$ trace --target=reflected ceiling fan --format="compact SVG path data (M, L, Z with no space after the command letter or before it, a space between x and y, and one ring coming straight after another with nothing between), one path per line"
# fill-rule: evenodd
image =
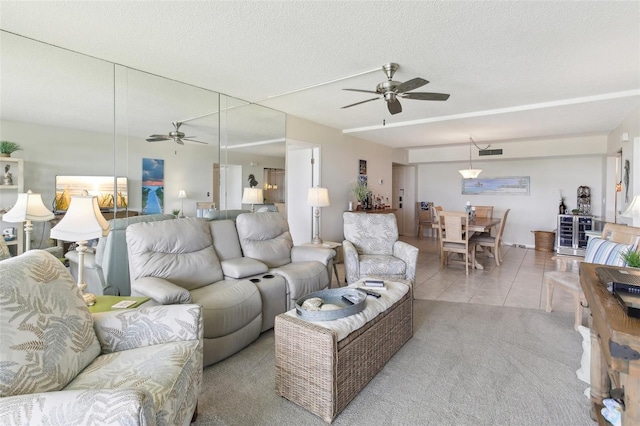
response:
M376 94L380 96L342 107L342 109L351 107L372 101L382 98L386 101L388 109L391 114L397 114L403 111L398 98L418 100L439 101L444 101L449 98L450 94L423 92L416 92L406 93L430 83L422 78L416 78L403 82L393 81L392 79L399 66L397 63L387 63L381 67L387 76L388 80L377 85L375 91L356 89L343 89L343 90Z
M194 139L190 139L195 136L185 136L185 134L179 130L183 122L172 122L175 130L165 135L157 135L159 134L150 135L145 141L152 142L156 142L172 140L181 145L184 145L184 141L194 142L196 143L207 144L207 142L199 141Z

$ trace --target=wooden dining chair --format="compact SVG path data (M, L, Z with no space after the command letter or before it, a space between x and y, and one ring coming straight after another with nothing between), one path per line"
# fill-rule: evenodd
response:
M423 234L425 229L429 230L431 236L434 230L433 227L433 220L431 208L433 203L429 202L425 203L421 202L416 202L416 217L418 232L418 238L422 240Z
M448 257L450 253L459 253L463 255L465 266L466 274L469 275L469 268L470 244L468 228L469 224L469 218L466 212L454 212L440 211L438 216L439 220L439 234L440 246L441 268L448 264Z
M507 209L504 213L499 224L497 233L495 237L483 233L474 235L470 239L470 244L472 248L472 261L475 265L476 250L478 246L488 249L494 256L497 266L500 266L500 262L502 261L501 254L501 242L506 222L510 209Z
M475 207L476 215L477 218L493 218L493 211L494 207L492 206L472 206Z

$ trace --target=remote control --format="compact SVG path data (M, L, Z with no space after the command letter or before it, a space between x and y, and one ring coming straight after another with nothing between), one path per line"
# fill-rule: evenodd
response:
M377 297L375 298L380 298L381 296L379 293L365 289L361 288L357 288L357 290L362 292L370 296Z

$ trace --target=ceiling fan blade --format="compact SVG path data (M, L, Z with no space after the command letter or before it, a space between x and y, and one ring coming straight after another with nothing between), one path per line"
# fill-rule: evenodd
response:
M177 138L176 137L175 141L177 144L184 145L184 143L181 139Z
M419 92L414 93L407 93L401 94L402 98L409 99L420 100L441 101L445 101L449 98L450 94L437 93Z
M392 115L395 114L402 112L402 108L400 102L396 99L396 100L391 102L387 102L388 109L389 111Z
M150 135L149 138L168 138L171 136L166 135L152 134L154 135Z
M163 137L155 137L151 138L147 138L146 141L151 142L155 142L171 140L171 138Z
M371 93L376 94L379 92L374 91L358 89L343 89L341 90L350 91L360 92L367 93Z
M184 141L188 141L202 144L208 144L208 142L200 141L192 139L186 138L180 138Z
M363 101L352 104L342 107L340 108L343 109L351 107L375 100L380 99L379 97L375 97L377 98L373 98Z
M404 82L397 86L396 91L398 93L402 93L416 89L425 85L429 83L430 82L421 78L415 78Z

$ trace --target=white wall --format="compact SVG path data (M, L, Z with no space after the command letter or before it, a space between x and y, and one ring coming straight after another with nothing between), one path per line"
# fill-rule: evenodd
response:
M286 134L289 139L321 145L321 186L328 188L332 206L321 209L321 238L332 241L343 241L343 224L342 215L344 211L348 209L348 203L355 200L350 191L350 184L357 179L360 159L367 160L367 169L369 185L374 193L380 194L391 199L392 160L398 157L397 150L379 144L343 134L341 130L329 127L297 117L288 115L286 125ZM382 178L383 184L379 183Z

